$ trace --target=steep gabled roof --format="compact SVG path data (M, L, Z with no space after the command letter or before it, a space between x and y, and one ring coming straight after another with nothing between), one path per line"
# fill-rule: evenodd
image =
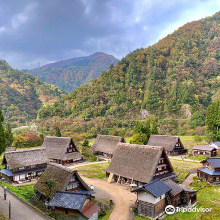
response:
M45 137L44 140L44 142L42 146L46 148L47 152L49 158L53 159L68 160L80 158L84 157L78 152L78 151L70 153L67 153L67 149L71 143L76 149L77 149L71 137Z
M53 163L49 163L46 169L39 179L35 185L35 190L46 196L47 196L48 189L46 184L46 181L50 180L54 180L56 184L53 190L53 192L51 192L51 196L54 196L57 191L65 191L68 184L69 184L71 177L75 174L78 180L82 185L84 189L84 190L91 191L90 187L84 182L78 174L76 170L73 170L62 165Z
M215 147L213 147L206 145L197 145L195 146L194 146L192 150L198 150L211 151L215 149Z
M175 147L176 143L179 142L181 143L179 136L160 135L151 135L149 139L147 144L153 146L158 146L163 147L168 151L172 151Z
M101 152L109 154L113 154L116 148L118 143L122 142L123 143L125 142L124 138L118 136L104 135L98 135L92 148L93 148L93 152Z
M45 148L41 147L42 148L37 148L24 150L14 151L5 152L3 160L3 164L7 163L9 167L9 169L13 169L18 168L40 164L48 163L48 159Z
M140 187L133 190L131 191L134 192L141 191L145 191L149 193L155 197L156 198L157 198L165 194L170 191L171 191L171 189L168 185L163 182L159 180L154 180L156 181L153 181Z
M107 172L116 174L121 176L139 181L144 183L148 183L152 180L156 170L157 164L158 166L159 159L161 156L163 152L170 166L171 171L173 171L173 168L163 148L162 147L158 147L146 145L140 145L124 143L119 143L116 149L113 157L111 162L109 166L106 170Z

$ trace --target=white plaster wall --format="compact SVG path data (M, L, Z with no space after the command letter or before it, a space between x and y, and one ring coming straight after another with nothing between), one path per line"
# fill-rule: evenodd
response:
M146 192L142 191L141 191L139 192L138 193L138 200L154 204L158 203L159 201L165 198L165 194L158 198L156 198L152 195Z

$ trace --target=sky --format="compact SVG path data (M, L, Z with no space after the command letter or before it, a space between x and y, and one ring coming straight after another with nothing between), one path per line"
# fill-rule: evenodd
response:
M6 60L13 68L22 69L30 69L38 67L38 62L42 65L64 59L89 55L96 52L102 52L113 55L120 59L136 49L146 47L155 43L160 39L171 33L186 23L212 15L220 10L220 0L18 0L0 0L0 59Z

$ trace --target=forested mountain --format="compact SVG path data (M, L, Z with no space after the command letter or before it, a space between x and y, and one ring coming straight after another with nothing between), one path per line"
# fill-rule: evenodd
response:
M189 129L204 125L205 111L212 100L217 100L220 96L220 12L213 16L201 20L188 23L163 39L154 45L144 49L139 49L131 53L121 60L118 64L104 72L104 73L87 85L83 85L51 106L45 106L39 112L39 118L48 120L42 123L43 126L49 126L54 120L53 115L57 123L59 118L65 118L60 121L63 129L68 128L68 130L95 133L99 132L106 133L112 133L116 130L125 127L133 127L132 121L154 113L159 120L160 127L159 129L160 133L175 133L177 130L181 135Z
M82 85L87 83L96 78L105 70L109 68L110 65L115 65L118 61L114 56L105 54L105 53L98 52L90 56L74 58L53 63L45 65L41 67L36 69L30 70L28 72L38 77L43 81L57 86L66 91L71 91Z
M0 60L0 107L3 111L4 116L6 120L10 120L14 124L24 123L28 120L37 118L36 117L37 110L41 107L42 103L50 103L59 99L63 93L59 89L55 87L40 81L39 79L29 74L16 70L12 69L4 60Z

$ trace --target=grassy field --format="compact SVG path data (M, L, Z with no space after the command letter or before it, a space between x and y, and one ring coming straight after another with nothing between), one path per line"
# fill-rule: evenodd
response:
M181 182L187 177L188 173L187 171L178 169L174 169L175 173L178 175L176 179L176 181Z
M180 160L175 160L177 159L170 158L170 160L174 168L174 169L188 171L188 172L191 171L195 171L197 168L203 166L200 163L196 162L185 161L184 159L184 161Z
M106 169L109 165L109 163L104 163L100 164L86 165L79 167L77 167L77 169L80 175L81 175L88 178L98 178L102 179L105 178L105 173L104 169Z
M27 202L29 202L29 200L33 197L34 193L34 188L33 186L35 185L21 186L17 187L10 185L12 184L6 183L1 183L2 186L5 186L16 195L22 199L23 200Z

